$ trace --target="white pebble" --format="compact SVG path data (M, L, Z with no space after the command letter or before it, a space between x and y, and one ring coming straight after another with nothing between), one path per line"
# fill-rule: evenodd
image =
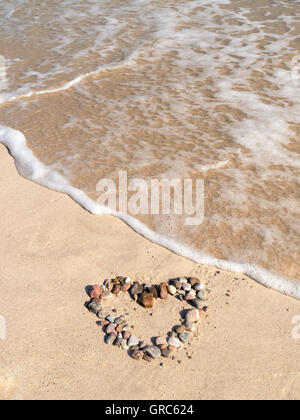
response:
M202 283L198 283L194 285L194 289L197 291L200 291L205 289L205 287Z
M177 292L177 290L175 286L171 285L168 286L168 291L171 295L175 295Z

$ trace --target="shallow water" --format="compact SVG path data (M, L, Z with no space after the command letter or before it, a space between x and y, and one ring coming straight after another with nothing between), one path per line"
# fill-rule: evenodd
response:
M205 214L203 223L198 226L185 226L185 215L133 215L140 222L161 236L154 236L131 219L125 219L142 234L170 248L193 259L245 272L263 283L299 297L300 271L300 176L300 34L300 2L296 0L271 1L267 0L237 0L151 1L46 1L38 5L33 1L13 0L9 4L0 0L0 55L5 56L5 72L0 70L0 123L23 132L29 147L38 159L57 174L51 185L47 182L44 170L30 167L31 160L23 161L24 175L57 189L57 183L68 184L82 191L95 202L99 196L95 186L101 178L118 179L119 172L126 170L129 178L156 179L203 179L205 183ZM12 132L0 131L0 139L11 147L15 140ZM23 148L15 141L15 154L21 162ZM80 202L93 211L87 200L79 198ZM39 175L31 176L36 169Z

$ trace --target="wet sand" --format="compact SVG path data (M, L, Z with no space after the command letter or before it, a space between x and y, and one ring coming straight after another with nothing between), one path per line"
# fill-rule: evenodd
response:
M66 196L47 190L20 177L6 149L0 146L2 174L0 181L1 237L0 314L5 317L7 325L7 340L0 340L0 399L11 399L187 399L299 399L300 387L299 341L292 339L292 319L300 313L299 301L265 288L246 277L195 264L152 243L135 233L118 219L107 216L92 216ZM189 349L194 354L190 361L184 353L179 351L175 361L165 361L162 368L157 361L150 364L130 360L126 353L106 345L95 318L83 307L87 298L85 287L116 275L128 275L139 280L156 283L178 275L197 275L205 282L210 293L207 316L200 322L198 333ZM167 332L177 319L177 304L170 298L165 306L156 305L153 318L139 307L133 320L138 333L145 329L155 336L159 330ZM127 302L120 300L114 305L122 309Z

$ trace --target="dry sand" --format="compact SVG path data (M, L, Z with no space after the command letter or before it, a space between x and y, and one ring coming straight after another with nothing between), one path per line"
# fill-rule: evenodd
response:
M145 240L120 221L109 216L97 217L87 213L66 196L47 190L20 177L17 173L12 159L2 145L0 149L1 169L0 191L1 265L0 284L1 290L0 313L6 319L7 340L0 340L0 397L6 399L244 399L298 399L300 395L299 340L292 339L292 318L300 314L300 302L268 289L245 277L223 272L218 273L215 268L195 264ZM96 323L97 319L87 312L83 304L87 299L85 287L116 275L127 275L140 280L156 283L178 275L198 275L210 289L208 314L199 324L199 330L188 351L194 353L191 360L187 358L184 351L178 352L176 361L164 361L164 367L157 362L150 364L131 360L125 352L104 344L104 335ZM179 302L170 297L166 304L158 302L153 311L153 316L135 305L123 296L111 304L120 311L126 307L139 335L145 328L149 336L168 331L178 320Z

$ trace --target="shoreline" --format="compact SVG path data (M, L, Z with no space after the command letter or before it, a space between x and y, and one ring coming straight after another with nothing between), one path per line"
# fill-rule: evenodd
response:
M0 157L2 164L1 193L1 238L2 272L0 278L2 294L0 313L7 321L7 339L0 341L0 398L9 399L160 399L298 399L300 394L299 340L292 339L293 317L300 313L299 301L264 287L242 274L235 274L217 269L211 266L197 264L143 238L120 220L108 215L99 217L89 214L65 195L43 188L19 176L11 158L4 147L0 147ZM154 361L151 366L128 359L128 355L103 343L103 333L84 307L86 297L85 286L99 282L116 274L127 275L137 280L155 283L177 276L190 275L201 277L209 291L208 312L191 347L194 354L191 360L179 352L176 361L165 360L163 368ZM147 318L142 310L137 311L136 328L146 328L154 334L158 326L166 331L176 318L175 307L170 306L170 320L160 316L161 307L157 306L153 322Z
M300 300L300 283L287 278L282 278L254 264L248 263L239 263L223 260L221 260L193 249L186 245L167 238L151 230L137 219L130 215L117 212L102 206L92 200L82 191L70 185L64 177L47 167L38 159L27 145L25 136L22 132L2 125L0 125L0 143L6 146L14 159L18 171L23 177L51 190L65 194L84 209L94 215L112 215L118 218L125 223L138 234L156 244L163 247L179 256L186 258L198 264L203 264L238 274L247 276L266 287Z

